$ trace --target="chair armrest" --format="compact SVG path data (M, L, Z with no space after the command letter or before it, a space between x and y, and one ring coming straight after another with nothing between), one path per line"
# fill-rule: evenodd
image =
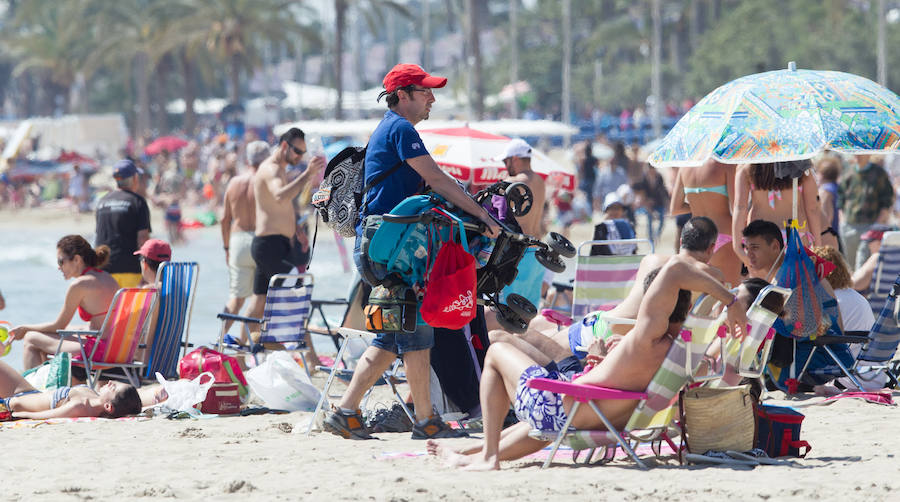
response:
M560 326L567 326L571 325L574 321L571 317L559 311L552 309L542 309L541 314L547 321L555 323Z
M330 299L326 300L318 299L312 299L311 302L314 305L346 305L349 303L347 299L342 299L336 298L338 299Z
M61 329L57 330L57 334L61 336L68 336L87 335L96 336L100 334L99 330L73 330Z
M647 399L647 394L643 392L626 391L597 386L577 384L550 379L540 378L535 378L527 382L528 387L538 390L546 391L568 395L572 397L577 401L584 402L595 399L619 399L623 400L638 399Z
M869 342L870 338L866 336L830 335L820 336L813 340L814 345L821 346L835 344L863 344Z
M260 324L264 321L262 319L247 317L242 316L228 313L220 313L216 315L218 319L227 320L237 321L251 323Z
M558 291L572 291L573 289L573 284L570 282L562 282L554 281L553 283L552 281L552 286Z

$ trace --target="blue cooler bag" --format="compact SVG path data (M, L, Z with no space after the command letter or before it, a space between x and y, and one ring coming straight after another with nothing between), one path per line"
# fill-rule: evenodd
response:
M801 425L805 416L792 408L768 405L762 404L757 409L757 448L763 449L771 457L782 457L786 456L799 457L805 457L811 449L809 442L800 440Z

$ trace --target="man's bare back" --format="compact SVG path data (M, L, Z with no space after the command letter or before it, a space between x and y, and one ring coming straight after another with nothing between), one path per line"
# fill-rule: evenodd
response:
M232 178L227 186L225 197L225 204L231 215L231 231L237 231L254 232L256 225L256 209L253 179L255 174L251 173L245 173Z
M533 197L533 201L530 212L523 216L517 216L516 220L524 233L539 238L543 236L542 224L546 194L546 190L545 183L541 176L532 171L527 171L508 178L505 181L514 182L521 182L526 184L531 190Z

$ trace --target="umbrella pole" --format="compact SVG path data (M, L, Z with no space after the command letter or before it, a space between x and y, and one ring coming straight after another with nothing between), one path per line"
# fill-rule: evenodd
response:
M799 224L798 215L798 191L799 193L798 184L798 178L793 178L792 182L793 186L792 208L792 219Z

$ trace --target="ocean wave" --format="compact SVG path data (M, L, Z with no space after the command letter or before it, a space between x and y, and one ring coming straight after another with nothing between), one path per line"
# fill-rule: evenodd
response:
M55 266L56 255L55 250L52 245L31 243L33 244L9 245L0 246L0 264L28 263L29 264Z

